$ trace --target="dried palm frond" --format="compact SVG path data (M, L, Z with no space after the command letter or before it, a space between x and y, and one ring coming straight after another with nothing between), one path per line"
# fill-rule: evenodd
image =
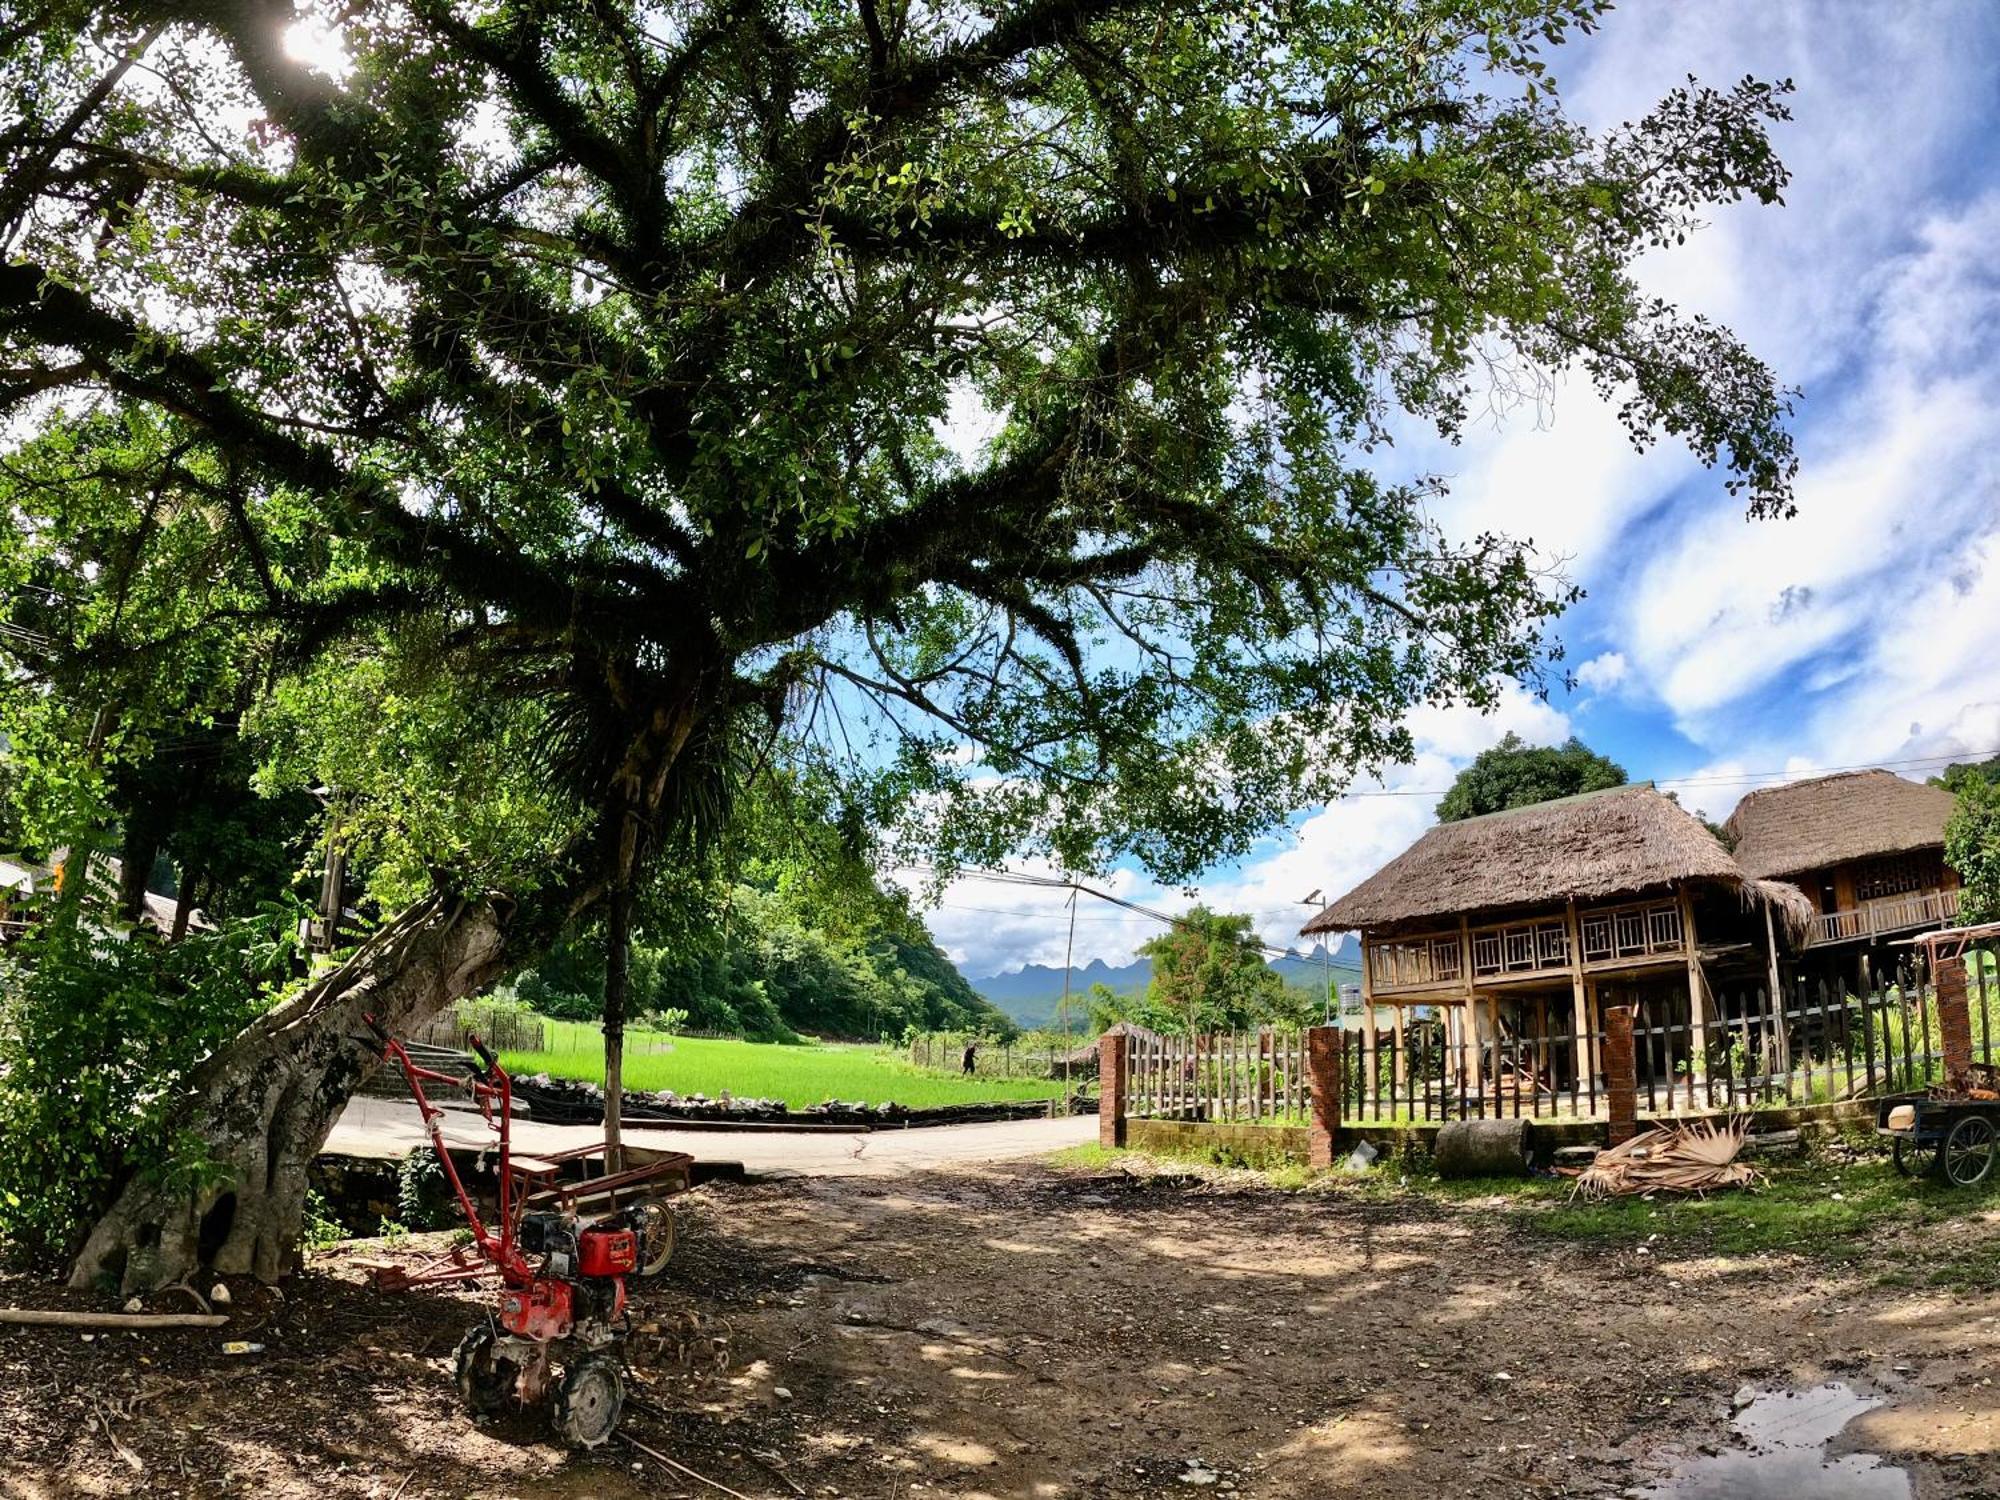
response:
M1740 1117L1718 1125L1705 1122L1657 1127L1601 1153L1578 1178L1574 1195L1592 1201L1654 1192L1703 1193L1718 1189L1756 1186L1763 1179L1751 1166L1736 1160L1748 1135L1748 1118Z

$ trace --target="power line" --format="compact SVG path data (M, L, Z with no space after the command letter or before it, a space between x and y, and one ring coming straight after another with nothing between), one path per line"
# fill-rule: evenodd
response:
M1656 786L1714 786L1747 785L1765 782L1781 783L1811 777L1851 771L1924 767L1983 760L2000 756L2000 748L1985 752L1956 752L1904 760L1875 761L1845 765L1800 768L1785 770L1648 778ZM1378 788L1347 791L1333 803L1353 798L1403 796L1442 797L1448 789L1416 788Z

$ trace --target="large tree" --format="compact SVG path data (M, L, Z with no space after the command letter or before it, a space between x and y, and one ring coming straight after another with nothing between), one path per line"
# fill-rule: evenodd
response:
M1459 773L1438 804L1437 817L1441 821L1453 821L1623 785L1630 779L1622 766L1591 750L1574 736L1559 746L1534 746L1510 731L1499 743L1480 753Z
M1139 952L1151 962L1151 976L1143 1001L1149 1017L1169 1018L1173 1027L1191 1036L1212 1030L1241 1028L1276 1019L1290 1009L1284 978L1268 964L1251 915L1217 912L1198 905L1188 910L1173 927L1141 944Z
M1777 201L1786 178L1765 133L1785 113L1781 87L1679 88L1639 122L1596 136L1563 115L1543 52L1596 23L1599 0L1039 0L915 7L895 0L647 5L415 1L342 7L337 52L312 65L287 51L290 0L207 0L201 4L43 5L0 27L0 408L22 418L143 410L172 434L144 472L114 471L135 503L162 480L200 498L219 552L295 660L358 632L428 630L459 680L547 716L546 774L588 814L531 888L501 889L451 870L348 960L213 1055L182 1105L231 1185L192 1196L135 1177L91 1236L73 1274L169 1279L187 1269L202 1217L232 1207L217 1264L272 1274L290 1260L304 1169L352 1080L357 1012L407 1026L587 916L608 927L607 1034L615 1049L634 892L649 863L707 824L750 747L839 776L849 817L940 863L1032 849L1079 869L1131 854L1169 880L1241 850L1275 820L1411 746L1401 720L1417 703L1492 703L1500 680L1537 671L1567 586L1516 539L1447 537L1426 518L1433 482L1381 462L1404 422L1456 434L1475 402L1535 400L1567 368L1618 400L1635 441L1678 435L1762 516L1789 509L1787 395L1729 333L1641 294L1629 267L1723 200Z

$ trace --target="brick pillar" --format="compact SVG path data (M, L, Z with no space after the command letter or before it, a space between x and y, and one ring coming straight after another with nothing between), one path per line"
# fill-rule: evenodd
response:
M1341 1103L1342 1031L1335 1026L1316 1026L1307 1029L1307 1067L1311 1098L1308 1130L1309 1164L1314 1170L1331 1167L1341 1123Z
M1602 1054L1609 1118L1608 1142L1614 1147L1638 1134L1636 1099L1636 1077L1632 1006L1614 1005L1605 1008L1603 1015L1605 1028Z
M1936 1000L1947 1084L1960 1087L1969 1071L1973 1058L1967 991L1967 974L1963 957L1938 960L1934 976Z
M1125 1115L1128 1077L1128 1036L1118 1034L1099 1037L1100 1100L1099 1105L1099 1144L1106 1148L1123 1147L1126 1141Z

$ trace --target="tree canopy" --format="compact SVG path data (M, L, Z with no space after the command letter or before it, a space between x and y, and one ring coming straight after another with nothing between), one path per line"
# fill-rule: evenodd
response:
M1480 753L1457 777L1437 806L1438 821L1449 822L1626 784L1629 778L1624 768L1590 749L1574 736L1560 746L1531 746L1511 731L1498 744Z
M1278 1020L1300 1021L1300 997L1267 962L1251 916L1246 914L1220 913L1198 904L1166 931L1144 942L1138 951L1152 962L1151 977L1136 1017L1158 1028L1189 1034L1241 1028Z
M411 1L343 6L316 61L286 45L304 12L285 0L100 4L39 0L0 27L0 421L35 440L6 470L5 637L23 669L7 696L50 833L102 826L105 780L162 725L307 712L299 737L350 760L359 810L440 853L401 862L407 906L351 960L197 1072L185 1108L203 1129L304 1150L340 1094L339 1037L368 993L414 1018L603 914L609 1030L626 989L634 908L662 866L702 865L743 789L774 773L815 789L850 840L943 869L1033 852L1077 870L1127 857L1182 880L1412 745L1403 718L1418 704L1486 704L1555 655L1547 624L1574 591L1523 538L1447 535L1428 517L1439 482L1386 461L1409 423L1456 437L1474 411L1536 402L1569 370L1615 400L1636 443L1679 438L1761 517L1790 511L1788 393L1727 331L1640 291L1633 262L1685 238L1715 203L1779 200L1787 177L1768 140L1786 85L1687 83L1638 121L1594 134L1565 115L1547 54L1598 21L1602 0L1295 0L760 6ZM268 1207L242 1199L224 1258L271 1266L296 1199L288 1176ZM134 1188L74 1272L189 1209Z
M1980 767L1966 767L1967 773L1955 778L1957 804L1945 827L1944 861L1959 875L1963 887L1959 917L1965 924L2000 921L2000 782L1980 773Z
M1564 587L1517 541L1446 538L1424 519L1425 482L1387 483L1367 458L1403 411L1455 432L1495 360L1512 383L1574 365L1622 396L1635 437L1681 434L1763 513L1786 507L1792 455L1769 372L1723 332L1640 296L1626 269L1634 255L1683 236L1707 202L1777 197L1785 179L1762 130L1783 112L1781 88L1679 89L1646 119L1596 139L1562 116L1541 51L1595 20L1591 0L1131 8L1115 0L1036 0L1004 10L701 7L670 23L644 7L372 5L349 11L335 77L286 52L289 5L245 0L207 8L104 6L11 42L10 91L26 108L5 142L0 399L16 410L136 410L161 427L147 452L80 439L90 504L173 492L210 530L190 580L229 576L231 595L179 601L175 646L257 619L303 650L367 626L423 621L462 671L559 705L564 771L622 809L595 827L589 882L621 880L709 723L745 711L788 721L804 752L840 760L871 814L909 808L921 842L984 859L1032 846L1084 867L1129 850L1174 877L1232 852L1291 806L1337 792L1355 766L1408 750L1400 710L1428 698L1490 702L1496 677L1532 670ZM946 419L985 413L994 438L963 452ZM136 619L120 644L157 652L167 622ZM60 485L34 502L58 520L86 501Z

